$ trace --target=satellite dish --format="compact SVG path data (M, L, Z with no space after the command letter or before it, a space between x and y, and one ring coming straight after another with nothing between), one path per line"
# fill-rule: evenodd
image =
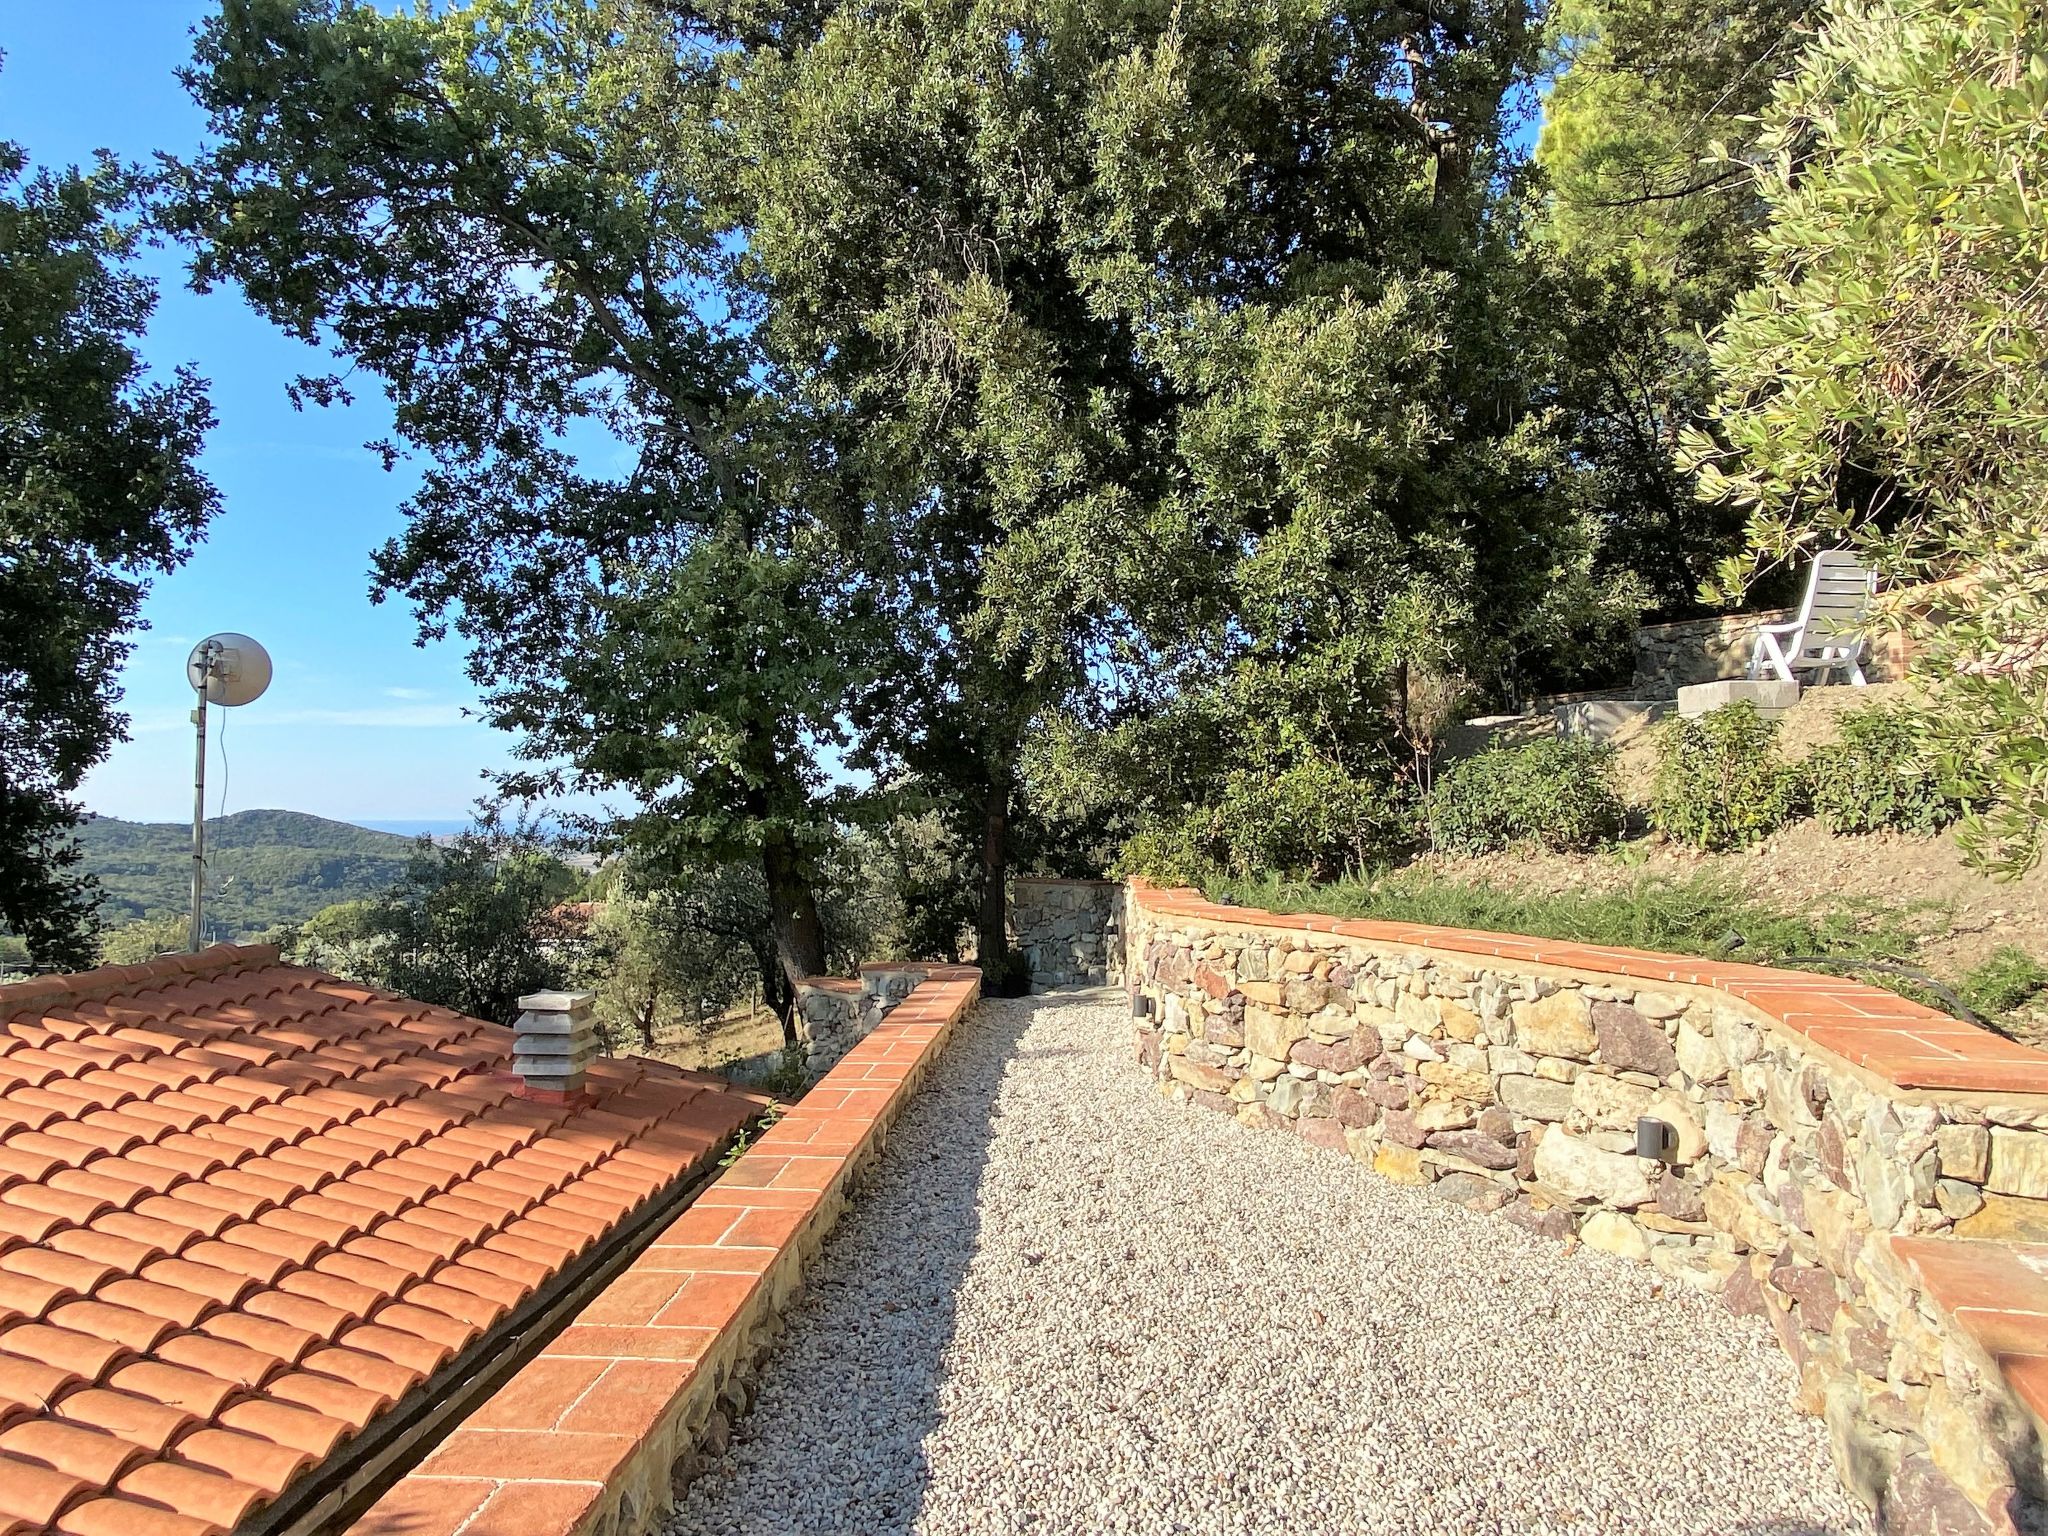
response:
M272 663L265 649L255 639L239 633L225 632L208 637L196 646L187 661L187 677L194 690L203 692L206 703L225 706L237 706L251 703L265 692L272 678Z

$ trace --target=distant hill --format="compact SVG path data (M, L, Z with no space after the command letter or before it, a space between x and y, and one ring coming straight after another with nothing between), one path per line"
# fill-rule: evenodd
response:
M415 847L415 839L289 810L248 810L207 822L208 881L206 908L209 938L244 939L281 923L302 921L333 903L380 894L398 879ZM190 824L136 823L100 816L81 828L85 868L98 877L103 892L102 917L110 929L139 918L181 915L189 909Z

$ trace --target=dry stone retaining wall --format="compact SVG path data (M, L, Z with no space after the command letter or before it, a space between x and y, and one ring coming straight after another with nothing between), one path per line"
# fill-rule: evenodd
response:
M2048 1235L2048 1102L2016 1096L1936 1096L1896 1090L1774 1023L1764 1010L1697 986L1647 986L1623 976L1347 938L1332 919L1272 919L1262 913L1175 914L1193 895L1133 887L1125 933L1135 994L1137 1057L1167 1095L1350 1156L1380 1173L1561 1239L1580 1241L1651 1264L1669 1281L1720 1294L1735 1312L1764 1316L1799 1369L1802 1406L1825 1417L1843 1478L1899 1532L2004 1532L2043 1508L2040 1427L1984 1350L1931 1304L1890 1238ZM1672 1126L1678 1146L1669 1164L1635 1154L1639 1116Z
M1121 930L1122 886L1118 882L1028 877L1012 881L1012 922L1018 948L1025 955L1033 991L1041 992L1063 987L1121 985L1124 957Z

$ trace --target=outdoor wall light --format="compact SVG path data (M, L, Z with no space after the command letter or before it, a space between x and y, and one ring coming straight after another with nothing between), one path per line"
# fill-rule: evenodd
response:
M1674 1126L1664 1121L1649 1117L1640 1117L1636 1122L1636 1156L1671 1163L1677 1160L1678 1134Z
M1132 1001L1132 1014L1135 1019L1149 1019L1153 1012L1152 1000L1148 995L1141 993L1134 993Z

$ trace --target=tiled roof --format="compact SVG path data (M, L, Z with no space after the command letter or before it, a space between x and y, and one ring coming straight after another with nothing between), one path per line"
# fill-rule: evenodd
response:
M220 947L201 954L0 988L0 1536L50 1529L74 1536L193 1536L238 1525L399 1403L447 1384L450 1365L624 1221L700 1167L763 1103L706 1076L640 1060L601 1060L590 1069L591 1103L565 1108L518 1096L509 1029L283 964L273 949Z

